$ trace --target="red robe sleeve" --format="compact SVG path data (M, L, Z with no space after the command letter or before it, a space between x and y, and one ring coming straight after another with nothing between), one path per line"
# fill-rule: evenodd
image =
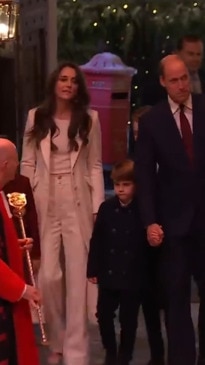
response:
M13 271L0 259L0 297L11 302L15 302L19 300L20 299L22 294L25 287L25 282Z

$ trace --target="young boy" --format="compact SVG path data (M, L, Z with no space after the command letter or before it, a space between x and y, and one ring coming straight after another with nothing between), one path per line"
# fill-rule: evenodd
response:
M115 196L102 203L99 210L90 244L90 250L88 260L87 276L89 281L99 286L99 292L97 308L97 314L100 332L103 345L106 351L105 365L128 365L131 361L134 347L137 324L138 311L141 299L141 292L144 284L145 278L146 265L144 253L146 249L146 241L144 228L142 226L139 216L134 173L134 163L129 159L115 165L111 175L114 184ZM121 328L119 349L117 352L117 345L114 324L115 311L119 308L119 319Z

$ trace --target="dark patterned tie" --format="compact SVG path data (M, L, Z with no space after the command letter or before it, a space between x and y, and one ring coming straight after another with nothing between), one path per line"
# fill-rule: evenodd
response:
M182 137L185 149L191 163L192 165L194 156L193 151L193 136L189 122L184 112L184 104L180 105L180 125Z

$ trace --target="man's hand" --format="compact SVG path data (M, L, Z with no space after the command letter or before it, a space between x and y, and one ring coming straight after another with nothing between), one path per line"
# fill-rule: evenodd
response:
M21 238L23 239L18 239L18 244L19 242L20 249L24 251L27 250L31 251L31 250L33 246L33 239L31 238Z
M91 278L87 278L89 279L87 280L93 284L97 284L97 278L95 277Z
M161 245L162 242L164 237L164 233L162 228L163 227L155 223L150 225L147 228L147 239L150 245L156 247L160 245Z
M38 289L30 285L26 285L26 289L24 294L23 294L22 298L28 300L32 308L37 309L41 302L41 298L40 293Z

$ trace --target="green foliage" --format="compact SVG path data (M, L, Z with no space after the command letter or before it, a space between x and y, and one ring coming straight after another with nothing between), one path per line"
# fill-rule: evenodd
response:
M94 54L103 51L110 51L119 55L126 63L137 66L142 59L147 60L148 64L158 62L159 58L173 49L177 38L185 33L196 33L201 35L205 35L205 1L175 0L114 0L110 1L106 0L58 0L58 29L59 37L58 41L59 47L58 51L59 59L69 59L79 63L87 62Z

